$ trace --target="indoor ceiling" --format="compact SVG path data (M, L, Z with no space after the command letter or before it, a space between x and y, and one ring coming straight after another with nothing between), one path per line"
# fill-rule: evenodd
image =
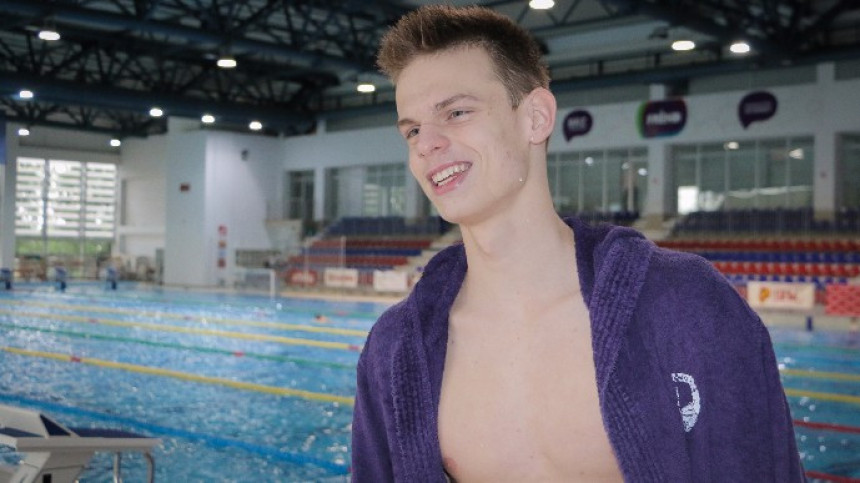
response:
M409 10L426 3L481 4L506 14L534 33L545 48L556 90L657 82L683 87L689 78L860 57L860 1L851 0L556 0L551 10L531 10L527 0L460 2L357 0L0 0L0 105L8 120L28 126L46 125L109 133L115 137L142 136L164 132L168 115L199 120L204 113L215 117L211 129L247 130L250 121L260 121L266 134L286 136L313 132L319 119L366 115L393 110L391 85L376 73L374 58L380 36L390 24ZM669 47L674 40L694 40L696 49L677 53ZM741 39L750 45L750 53L733 54L728 46ZM369 95L356 92L357 82L373 82L378 89ZM215 65L219 57L234 57L238 66L227 69ZM49 28L60 34L60 40L42 40L38 33ZM157 105L165 115L153 118L148 111ZM21 98L22 89L33 93L33 98Z

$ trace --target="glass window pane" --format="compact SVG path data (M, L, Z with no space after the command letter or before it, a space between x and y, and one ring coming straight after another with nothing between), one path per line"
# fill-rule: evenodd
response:
M860 188L857 186L860 179L860 135L845 135L841 141L841 162L840 171L842 183L840 207L851 209L860 209Z
M604 210L603 195L605 160L602 152L584 152L580 161L582 181L582 202L581 211L588 212L600 212Z
M701 185L697 201L699 211L716 211L721 209L723 205L725 197L726 150L723 144L709 144L701 146L700 177L700 181Z
M742 209L755 207L756 181L756 149L755 142L743 142L738 144L738 149L727 151L729 173L728 186L729 190L726 196L725 205L726 209Z
M554 197L557 211L562 214L574 214L580 210L579 202L580 180L580 174L581 164L579 160L579 155L574 153L565 153L558 156L558 178L557 182L558 190Z

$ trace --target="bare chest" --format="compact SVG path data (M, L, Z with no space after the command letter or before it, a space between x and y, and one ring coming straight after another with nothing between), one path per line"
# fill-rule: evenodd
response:
M601 420L586 309L574 305L565 310L555 311L536 324L523 324L522 330L508 327L493 330L493 324L482 324L484 331L459 330L453 317L443 379L439 415L439 436L446 469L457 481L621 481L621 476Z

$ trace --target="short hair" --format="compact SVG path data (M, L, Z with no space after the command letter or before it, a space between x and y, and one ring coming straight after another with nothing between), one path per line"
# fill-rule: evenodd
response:
M507 91L512 106L516 108L524 97L537 87L548 88L550 79L548 69L543 60L539 44L529 32L507 17L487 8L475 6L465 7L456 7L444 5L426 5L406 14L382 37L377 63L381 71L395 83L402 70L417 57L463 47L483 47L493 62L495 73Z

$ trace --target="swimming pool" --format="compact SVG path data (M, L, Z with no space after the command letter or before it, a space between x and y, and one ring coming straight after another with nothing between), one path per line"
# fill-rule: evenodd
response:
M40 410L69 425L121 428L162 438L163 444L155 453L157 481L308 481L343 480L348 473L350 428L355 387L354 368L367 331L385 306L379 304L317 301L173 292L105 291L94 288L58 293L48 290L0 294L0 365L0 402ZM111 481L111 455L104 455L83 475L83 481ZM123 473L128 481L137 481L146 474L143 458L130 453L123 458Z
M84 284L63 294L45 286L0 293L0 403L40 410L71 426L125 429L161 438L164 444L155 452L156 481L343 481L347 479L355 365L367 331L386 306L381 304L258 297L155 290L133 290L126 286L115 292ZM817 479L860 478L860 341L857 334L771 329L796 427L798 443L806 470ZM96 458L82 478L84 482L112 481L112 461L106 453ZM144 458L130 453L123 458L123 474L128 482L141 480L146 473Z

